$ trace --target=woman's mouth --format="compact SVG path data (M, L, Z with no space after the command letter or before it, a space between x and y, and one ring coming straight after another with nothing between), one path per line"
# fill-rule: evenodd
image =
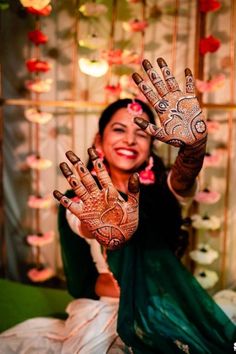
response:
M116 148L116 153L120 156L125 157L130 159L134 159L136 158L138 154L136 153L138 152L132 149L120 148L118 148L117 150Z

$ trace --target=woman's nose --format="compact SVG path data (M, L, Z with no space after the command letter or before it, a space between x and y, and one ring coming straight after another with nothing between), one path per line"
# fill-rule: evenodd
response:
M136 143L136 135L135 133L131 131L127 131L125 137L126 142L128 145L132 145Z

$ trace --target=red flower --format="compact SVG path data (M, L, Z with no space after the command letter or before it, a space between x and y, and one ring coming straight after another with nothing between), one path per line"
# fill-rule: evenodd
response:
M52 6L50 5L45 6L43 9L40 10L37 10L32 7L28 7L26 8L29 13L40 16L46 16L50 15L50 14L52 10Z
M200 0L200 11L205 13L210 12L217 11L221 6L221 4L216 0Z
M50 70L50 64L49 66L48 62L39 60L33 58L26 61L26 65L29 72L48 72L46 71Z
M44 44L48 41L48 37L45 35L39 30L33 30L28 33L28 37L30 41L34 43L36 45Z
M216 38L211 35L210 36L200 39L199 50L201 55L205 55L208 52L212 52L210 53L217 51L219 48L221 43L219 39Z

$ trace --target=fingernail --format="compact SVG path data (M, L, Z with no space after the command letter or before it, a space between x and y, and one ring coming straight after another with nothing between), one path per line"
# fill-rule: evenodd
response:
M59 164L61 165L59 165L62 172L65 177L68 177L72 175L73 173L67 164L68 163L63 162L61 163Z
M97 152L94 148L90 147L89 149L88 147L88 153L91 160L93 161L99 158L99 156Z
M134 173L133 176L132 174L129 180L128 188L131 193L138 193L139 191L139 185L140 185L139 181L139 177L138 173Z
M53 195L59 202L63 196L63 194L57 190L54 190L53 193Z
M142 63L143 68L147 71L148 70L152 68L152 66L150 62L146 59L144 59Z
M185 71L185 76L192 76L192 73L190 69L188 68L186 68Z
M79 157L76 155L75 155L73 151L67 151L66 154L66 156L72 164L76 164L79 160L80 161Z
M138 117L134 117L134 122L140 127L145 130L149 124L150 123L142 118Z
M167 66L167 64L163 58L159 58L158 57L157 62L160 68L162 68L166 66Z
M133 73L132 76L133 79L136 84L138 84L142 82L143 80L141 76L137 73Z

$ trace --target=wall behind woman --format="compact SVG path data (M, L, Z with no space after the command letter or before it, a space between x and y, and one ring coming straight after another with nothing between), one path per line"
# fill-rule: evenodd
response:
M188 66L197 71L196 60L199 56L196 19L199 15L198 2L188 1L180 2L163 0L157 5L155 1L147 1L145 8L142 2L118 1L116 9L114 7L115 2L107 1L102 2L107 8L107 12L98 16L87 16L77 9L85 2L72 1L51 1L52 11L50 15L39 19L25 10L20 1L11 0L9 9L1 13L2 31L2 94L6 101L4 107L4 206L5 215L4 234L6 245L5 257L2 262L7 278L28 282L27 272L38 262L53 269L55 274L61 274L60 246L58 242L57 225L57 206L50 193L56 188L62 191L66 190L68 186L58 169L58 164L65 159L64 152L72 148L83 160L87 159L86 149L91 145L96 130L99 113L107 102L114 100L117 96L112 93L114 86L127 81L130 74L141 66L134 64L113 64L107 74L100 77L92 77L81 72L78 61L82 57L96 61L108 48L115 49L129 50L155 63L156 58L163 56L172 68L180 85L184 88L184 69ZM222 219L222 225L215 238L211 237L206 240L221 253L225 240L227 244L227 278L226 283L231 284L235 279L235 263L233 255L236 248L234 233L235 217L235 203L233 182L236 172L233 164L235 147L232 145L231 170L227 172L228 152L226 151L223 168L216 167L210 170L204 170L201 181L203 188L206 180L221 191L224 195L219 204L215 205L212 210ZM233 7L221 1L221 8L212 15L207 16L207 35L213 33L222 41L220 50L205 56L203 80L207 81L211 77L221 73L225 75L224 83L209 93L205 93L204 100L213 103L230 103L230 89L230 44L231 30L229 25ZM40 77L52 79L51 90L36 96L26 89L25 82L34 76L27 71L25 61L36 55L50 63L52 69ZM42 111L52 113L53 117L48 123L38 127L25 119L25 110L31 106L29 101L34 99L42 103L38 106ZM206 111L206 115L220 122L220 129L216 136L217 141L227 143L229 119L225 111ZM27 235L39 232L45 233L51 230L56 231L54 240L41 248L29 246L26 241ZM27 156L40 151L40 156L52 162L52 166L38 173L28 167L26 162ZM28 32L39 26L48 37L48 42L37 52L28 39ZM36 211L28 206L29 195L36 195L39 191L41 196L51 198L51 204L49 208ZM78 40L90 38L94 34L105 42L100 49L92 49L78 44ZM143 32L128 32L124 29L136 18L141 20L143 15L148 23ZM173 162L177 151L158 143L158 152L168 164ZM227 219L227 230L224 229L224 219L226 182L230 187L230 195ZM211 267L218 272L222 271L221 257ZM129 82L122 95L129 95L131 86ZM215 148L215 137L211 137L209 148ZM113 60L119 56L118 52L111 51ZM226 178L227 173L230 177L228 182ZM67 102L76 102L73 106ZM234 136L229 139L235 141Z

